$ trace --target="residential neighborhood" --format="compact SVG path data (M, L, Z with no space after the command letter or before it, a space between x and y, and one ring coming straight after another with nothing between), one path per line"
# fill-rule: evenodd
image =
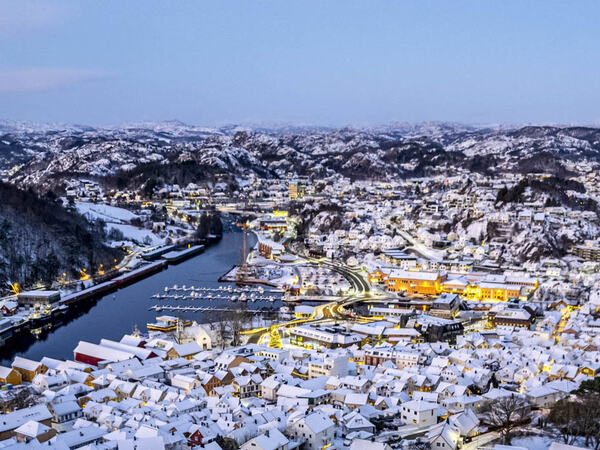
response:
M173 203L173 217L179 217L180 208L213 206L222 213L249 216L247 226L256 240L233 279L239 285L251 280L283 291L278 314L259 320L246 318L240 328L223 334L215 323L187 325L177 317L157 317L158 321L173 322L172 330L149 323L147 331L92 342L80 340L68 359L15 357L10 364L0 367L1 397L4 407L1 449L34 442L61 448L239 448L243 449L402 448L522 448L493 444L510 435L515 442L529 438L560 448L555 426L549 421L555 408L600 374L598 343L600 296L597 261L577 248L594 248L587 240L567 249L570 256L555 259L540 240L536 258L522 251L523 235L540 226L538 233L596 233L597 218L588 217L582 230L581 218L542 204L503 204L497 193L513 180L490 182L459 178L365 185L345 181L305 180L299 190L296 180L282 185L257 179L238 194L263 199L256 203L238 203L230 196L195 197L196 187L162 189L154 194L164 199L140 202L141 208L168 206L173 192L181 192L182 205ZM3 315L8 319L37 301L45 303L54 293L33 291L3 302ZM113 211L131 211L133 199L117 204L95 191L97 205L112 203ZM500 421L494 410L513 404L511 424ZM254 302L254 291L242 291L241 302ZM193 300L197 295L175 287L169 289ZM235 306L234 290L229 289L223 298ZM74 191L76 206L90 201ZM467 198L451 194L469 187ZM179 295L156 295L171 303ZM326 204L315 185L328 194ZM443 196L433 188L443 184ZM433 233L432 225L446 224Z
M600 450L600 1L438 0L174 0L0 0L0 450Z

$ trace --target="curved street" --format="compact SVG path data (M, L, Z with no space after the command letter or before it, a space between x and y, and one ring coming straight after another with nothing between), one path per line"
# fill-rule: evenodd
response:
M314 259L308 259L309 262L316 264L323 265L340 274L349 281L354 291L351 295L339 300L315 306L314 310L310 318L302 319L297 319L275 324L269 327L263 327L245 331L241 333L248 336L247 342L257 344L266 339L272 329L284 329L301 324L316 323L325 322L329 320L334 320L347 318L349 314L343 307L350 304L359 302L372 297L371 288L370 284L362 275L359 271L354 270L343 264Z

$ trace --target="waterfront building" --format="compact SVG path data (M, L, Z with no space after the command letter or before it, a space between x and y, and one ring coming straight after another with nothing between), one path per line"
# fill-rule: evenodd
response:
M9 384L14 386L22 384L22 376L20 372L13 368L5 367L0 365L0 385Z
M21 374L22 381L27 382L32 382L36 375L43 374L47 372L48 368L39 362L17 356L14 360L12 364L12 368Z
M26 291L22 292L17 295L17 299L18 303L22 305L33 306L45 306L53 304L59 301L61 296L59 291L53 291L34 290L30 291Z

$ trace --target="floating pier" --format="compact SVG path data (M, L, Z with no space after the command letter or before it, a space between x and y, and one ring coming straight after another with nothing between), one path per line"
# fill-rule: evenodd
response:
M173 245L168 245L160 247L150 251L145 252L141 255L143 259L148 260L154 260L158 258L166 253L176 249L176 244L171 244Z
M170 263L177 263L196 255L204 251L205 247L204 245L197 245L189 247L183 250L175 251L170 251L163 254L162 258Z
M147 276L161 271L168 266L165 261L159 261L157 262L151 263L121 275L117 277L112 280L115 284L121 287L134 282Z

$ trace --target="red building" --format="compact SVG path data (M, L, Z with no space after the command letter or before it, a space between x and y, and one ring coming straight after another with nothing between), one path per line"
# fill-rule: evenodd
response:
M188 438L188 446L192 448L198 446L202 446L203 444L203 436L199 429L197 430L191 434Z
M94 344L84 341L80 341L74 352L74 359L76 361L91 365L96 366L103 361L114 361L112 362L127 360L136 357L135 354L125 351Z
M0 309L4 316L11 316L15 314L18 308L18 303L13 301L4 301L1 306Z

